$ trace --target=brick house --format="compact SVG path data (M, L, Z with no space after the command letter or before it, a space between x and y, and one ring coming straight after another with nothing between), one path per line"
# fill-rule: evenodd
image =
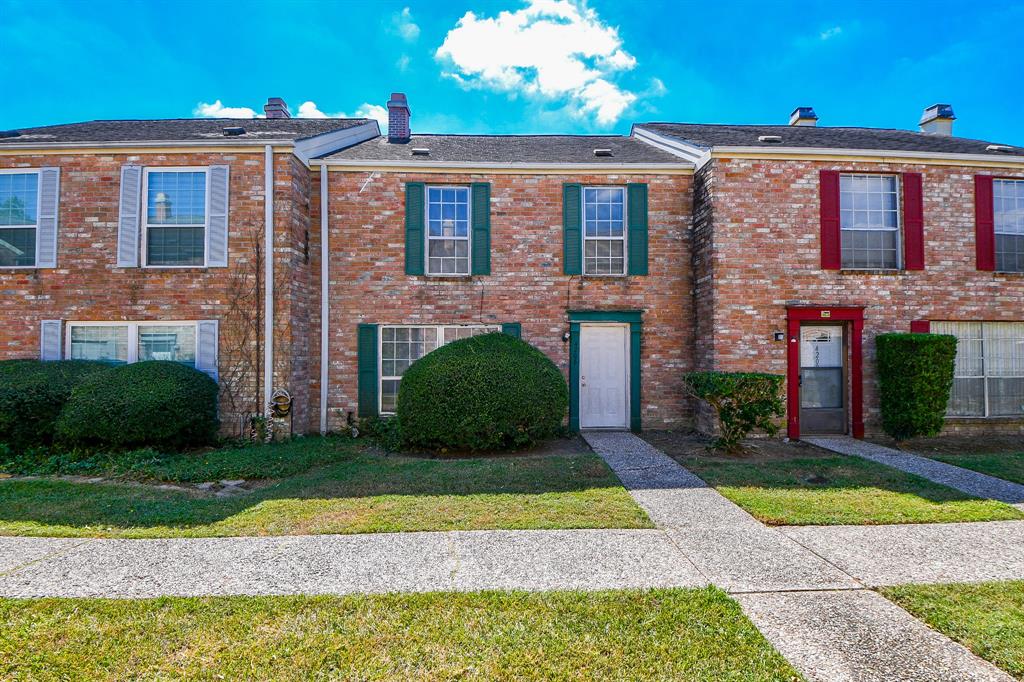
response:
M949 420L952 428L1024 428L1024 217L1024 150L944 135L952 112L925 121L930 133L815 127L799 109L792 126L635 125L631 136L413 135L408 101L394 94L387 135L366 119L290 119L282 101L270 99L265 120L99 121L0 133L0 287L3 297L0 357L83 357L125 362L151 358L185 361L219 378L225 431L236 431L280 389L291 393L294 432L336 430L352 418L390 413L403 370L423 353L459 337L493 330L518 335L544 351L570 379L572 428L662 428L706 423L682 393L681 373L694 368L770 371L789 375L789 433L871 431L878 427L872 339L879 331L946 330L963 338Z

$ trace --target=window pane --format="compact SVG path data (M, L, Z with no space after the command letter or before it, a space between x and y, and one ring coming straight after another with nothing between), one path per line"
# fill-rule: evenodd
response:
M1024 416L1024 377L1019 378L1005 378L989 379L989 416Z
M204 225L206 217L205 211L206 199L206 172L148 172L147 217L150 225Z
M622 236L624 232L623 208L625 200L625 192L623 188L584 188L584 218L585 236L589 237L612 236Z
M148 229L147 248L147 264L152 265L187 265L200 266L204 265L205 239L205 230L201 227L152 227Z
M995 179L993 183L994 215L995 230L997 234L1005 234L1024 235L1024 181L1018 180L1007 180Z
M995 240L996 270L1002 272L1024 272L1024 234L1000 234L996 233Z
M195 327L190 325L178 326L153 326L147 325L139 327L138 334L138 357L139 361L148 360L162 360L179 362L194 367L195 363Z
M986 375L992 377L1024 377L1024 323L984 323L985 346L984 350L985 356Z
M859 175L841 175L840 180L841 267L853 269L895 269L899 267L899 229L898 184L895 176Z
M35 264L36 235L36 227L28 228L0 228L0 266L31 266Z
M0 174L0 225L4 226L21 225L35 225L37 217L37 189L38 175L34 173L20 174L5 174Z
M394 379L384 379L381 383L381 412L390 413L395 411L398 391L400 380Z
M128 359L128 326L71 326L70 336L71 340L71 359L80 359L105 361L117 364L125 364Z

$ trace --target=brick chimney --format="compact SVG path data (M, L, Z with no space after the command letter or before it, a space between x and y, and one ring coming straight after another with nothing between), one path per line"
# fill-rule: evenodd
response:
M945 136L952 136L952 127L955 116L951 105L947 104L935 104L925 109L919 123L921 133Z
M789 126L805 126L812 127L817 125L818 117L812 107L797 107L791 114L789 122Z
M268 119L275 119L292 118L284 100L278 97L270 97L264 107L265 114Z
M387 105L388 113L388 141L392 143L405 143L409 141L411 136L410 121L411 114L405 93L392 93Z

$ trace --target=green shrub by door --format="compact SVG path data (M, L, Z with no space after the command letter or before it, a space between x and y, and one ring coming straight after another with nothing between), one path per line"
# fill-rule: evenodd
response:
M568 407L568 387L562 374L550 359L534 347L507 334L491 333L455 341L425 355L404 372L397 399L397 414L406 445L440 451L474 451L511 449L529 446L560 433Z
M65 445L131 447L151 445L177 448L211 443L216 436L219 426L217 411L218 387L215 381L204 373L179 363L164 361L146 361L114 368L85 380L74 389L56 424L57 440Z
M878 335L876 339L878 375L883 430L898 441L919 436L935 436L942 428L953 381L957 342L955 336L917 333L891 333Z
M26 360L0 361L0 442L19 450L28 447L51 443L55 422L61 410L71 395L73 388L90 376L111 369L109 364L84 360L44 361Z

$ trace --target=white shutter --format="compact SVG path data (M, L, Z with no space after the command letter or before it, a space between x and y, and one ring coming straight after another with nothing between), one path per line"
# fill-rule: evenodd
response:
M207 267L226 267L228 263L227 243L228 239L228 198L229 166L210 166L209 171L210 178L209 185L209 203L206 239Z
M139 263L139 245L141 202L141 189L143 169L139 166L126 165L121 168L120 207L118 230L117 261L117 267L137 267Z
M61 320L42 320L41 325L40 348L40 359L46 361L61 360L61 335L62 324Z
M211 376L214 380L218 380L218 320L206 320L197 322L196 359L196 369L204 372Z
M54 167L45 167L40 169L38 176L38 200L36 254L36 268L55 268L57 264L57 240L60 168Z

